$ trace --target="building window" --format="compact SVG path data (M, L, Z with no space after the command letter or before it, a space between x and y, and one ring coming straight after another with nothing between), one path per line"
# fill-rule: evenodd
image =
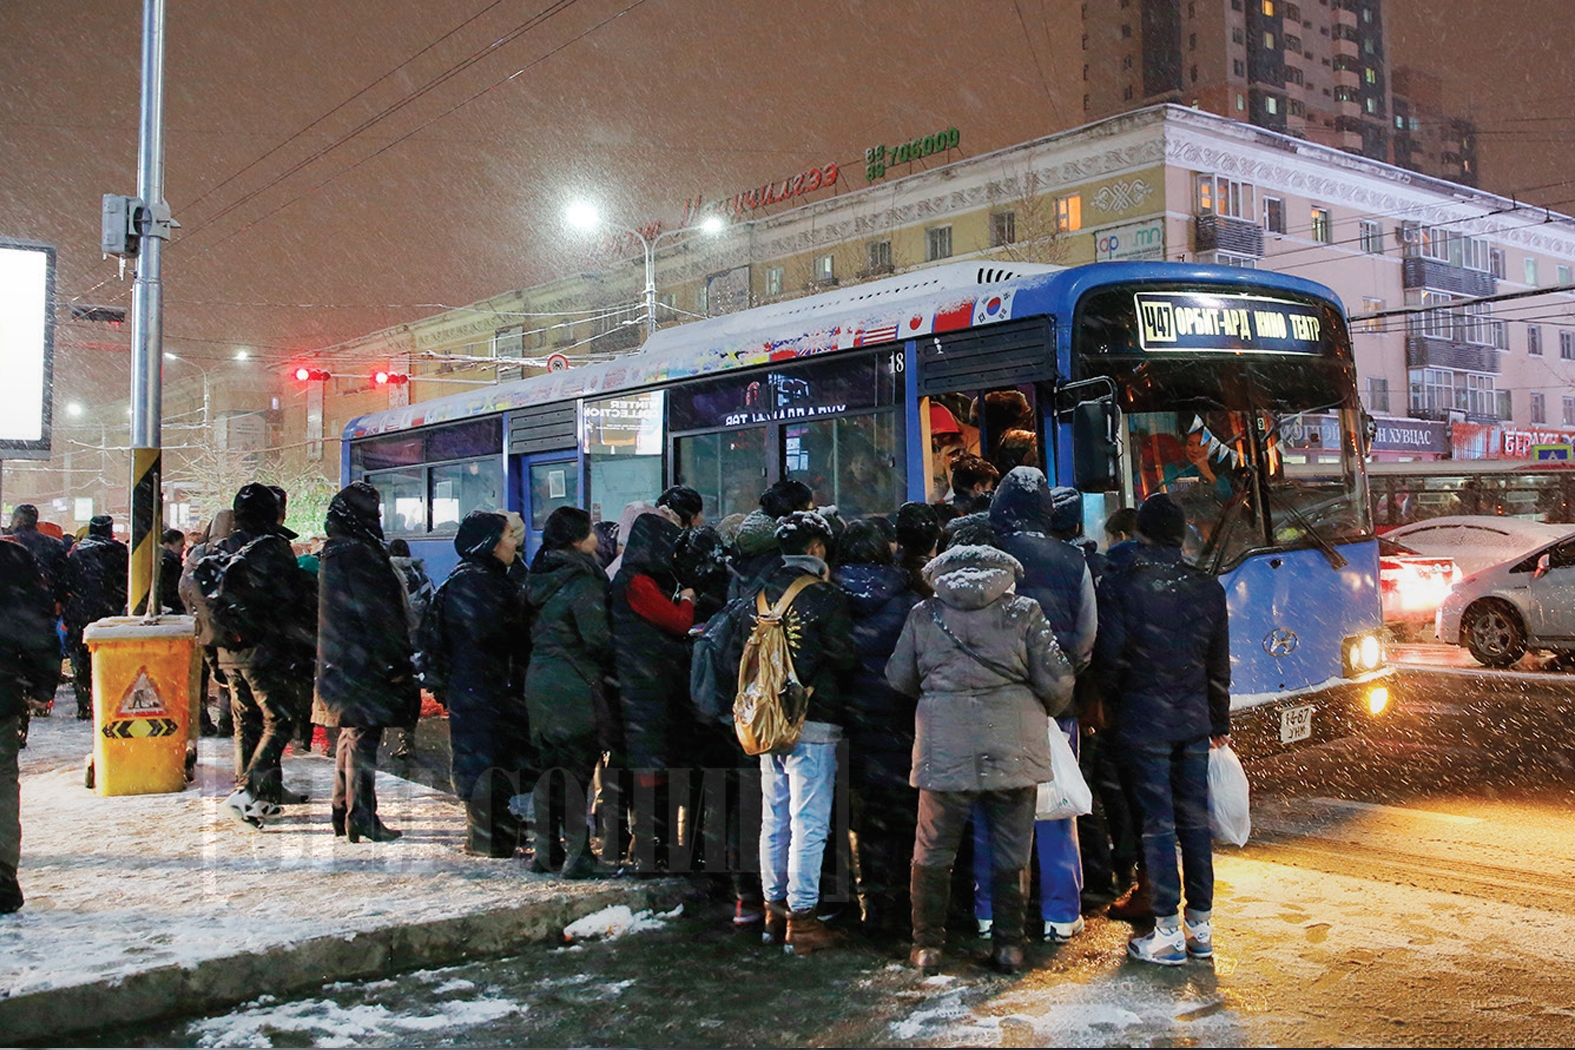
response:
M1122 68L1130 70L1133 65L1133 56L1129 54L1122 57Z
M1575 397L1567 396L1562 397L1562 421L1564 425L1575 425Z
M818 282L835 282L834 255L828 254L815 258L813 266L814 279Z
M1527 325L1527 350L1529 356L1543 356L1540 325Z
M1240 28L1235 28L1232 32L1232 39L1235 44L1244 44L1244 31Z
M1015 212L1010 211L992 213L990 217L990 246L994 248L1015 243Z
M1189 50L1196 50L1197 35L1194 33L1189 34Z
M694 309L696 313L704 316L708 316L708 284L702 283L696 287L694 295Z
M1560 286L1572 284L1572 268L1568 265L1559 265L1556 270L1557 276L1557 282Z
M1575 360L1575 331L1561 329L1559 333L1560 351L1560 357L1564 360Z
M1256 215L1255 198L1255 188L1252 184L1232 180L1227 177L1209 174L1197 176L1197 205L1199 214L1213 214L1253 221Z
M1271 115L1277 115L1279 112L1279 100L1272 96L1266 96L1264 100L1265 112Z
M1494 248L1489 250L1489 266L1490 272L1495 278L1504 279L1506 275L1506 268L1505 255L1502 250Z
M1465 235L1451 230L1431 227L1416 227L1413 238L1414 252L1408 248L1407 254L1415 254L1469 270L1489 272L1492 263L1487 238Z
M1246 107L1246 103L1245 96L1239 93L1236 96L1236 110L1240 112L1245 111ZM1241 64L1238 60L1237 65L1240 66Z
M1288 114L1294 116L1305 116L1305 104L1300 100L1292 98L1288 102Z
M1535 391L1529 395L1529 408L1530 422L1539 424L1546 423L1545 395Z
M1383 254L1384 249L1381 224L1377 221L1364 219L1359 222L1361 251L1372 254Z
M1378 110L1378 102L1376 98L1369 97L1365 100L1364 105L1366 112L1370 115L1376 115Z
M1286 216L1284 200L1280 198L1264 197L1264 225L1269 232L1284 234L1286 230Z
M1130 24L1123 24L1121 27L1121 34L1122 38L1127 39L1131 38L1132 33Z
M1390 411L1389 394L1389 387L1387 378L1379 378L1373 377L1368 379L1368 411L1373 412L1382 412L1386 413Z
M1369 297L1364 297L1362 301L1362 314L1367 315L1378 313L1384 310L1385 300L1381 298ZM1377 333L1381 331L1382 318L1371 317L1361 322L1360 331Z
M1275 13L1275 6L1273 0L1262 0L1262 9L1264 16L1273 17Z
M1245 75L1245 63L1240 58L1233 60L1233 71L1234 75L1240 77ZM1245 108L1241 104L1242 96L1238 95L1238 109Z
M1250 269L1255 269L1257 261L1255 257L1224 251L1200 252L1197 259L1199 263Z
M1287 3L1285 6L1284 17L1286 21L1293 22L1301 22L1301 14L1299 6L1293 3Z
M1123 95L1123 99L1129 101L1133 99L1134 95L1134 91L1133 86L1129 85L1124 88Z
M1534 257L1526 257L1524 260L1524 283L1531 286L1535 286L1538 284L1537 261Z
M877 242L873 242L867 245L867 251L868 269L871 274L888 273L893 270L892 257L892 245L890 239Z
M766 274L765 291L768 296L780 295L783 290L783 283L784 271L783 267L769 267Z
M1299 35L1292 34L1286 34L1284 38L1284 50L1291 52L1300 53L1302 50L1302 41Z
M1065 197L1058 198L1055 203L1056 213L1056 232L1061 233L1073 232L1081 229L1081 194L1073 194Z
M1314 206L1311 210L1311 228L1312 238L1316 241L1327 244L1332 242L1332 231L1329 209Z
M1299 86L1304 86L1304 76L1303 72L1300 68L1292 66L1286 66L1284 69L1284 76L1287 84L1293 84Z
M1190 69L1190 81L1195 84L1198 79L1198 67L1194 64ZM1194 102L1194 107L1197 105Z
M944 226L931 228L926 231L926 261L935 261L948 258L952 255L952 226Z

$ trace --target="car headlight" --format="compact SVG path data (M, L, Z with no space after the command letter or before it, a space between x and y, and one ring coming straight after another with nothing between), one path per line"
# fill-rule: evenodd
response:
M1345 669L1345 675L1349 677L1374 671L1383 665L1385 656L1383 640L1377 632L1366 632L1345 639L1343 646Z

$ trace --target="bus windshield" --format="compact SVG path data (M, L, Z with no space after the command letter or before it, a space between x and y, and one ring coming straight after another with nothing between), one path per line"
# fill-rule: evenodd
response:
M1125 465L1136 502L1163 490L1184 507L1190 525L1186 551L1200 565L1217 572L1231 569L1250 552L1271 548L1318 547L1337 559L1333 545L1372 537L1359 437L1360 422L1349 359L1315 353L1136 353L1132 341L1109 339L1111 317L1078 330L1082 376L1107 375L1116 382L1124 415ZM1334 415L1339 421L1337 449L1289 449L1281 433L1302 414Z

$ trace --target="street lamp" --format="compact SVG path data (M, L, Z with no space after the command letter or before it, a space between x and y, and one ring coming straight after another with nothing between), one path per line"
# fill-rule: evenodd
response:
M723 220L715 216L709 217L697 226L684 227L659 233L654 237L647 237L640 229L604 221L595 207L587 202L574 202L568 208L565 214L567 221L573 226L587 232L603 227L634 235L642 245L644 254L645 280L644 298L646 310L647 339L656 333L655 245L666 237L698 231L711 235L719 234L725 227Z

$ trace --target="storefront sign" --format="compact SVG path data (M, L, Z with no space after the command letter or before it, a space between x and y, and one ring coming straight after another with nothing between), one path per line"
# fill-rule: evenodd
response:
M1561 446L1575 443L1575 430L1563 429L1535 429L1499 424L1453 423L1453 456L1458 459L1503 459L1526 460L1540 458L1537 453L1539 446Z
M1451 450L1451 431L1448 423L1403 419L1377 419L1375 436L1372 447L1374 451L1420 453L1447 455Z
M818 168L813 168L788 178L741 192L722 202L719 207L728 215L736 218L746 212L801 196L822 188L829 188L837 182L840 174L837 163L828 163Z
M1140 323L1140 342L1144 351L1200 351L1317 353L1323 350L1320 312L1312 305L1257 296L1182 292L1144 292L1134 295Z
M878 145L865 149L866 179L872 182L885 176L889 166L908 163L938 153L943 153L958 146L960 142L960 133L957 128L951 127L939 133L921 136L892 147Z
M1163 261L1165 257L1165 238L1164 221L1161 217L1140 222L1096 231L1096 261Z

